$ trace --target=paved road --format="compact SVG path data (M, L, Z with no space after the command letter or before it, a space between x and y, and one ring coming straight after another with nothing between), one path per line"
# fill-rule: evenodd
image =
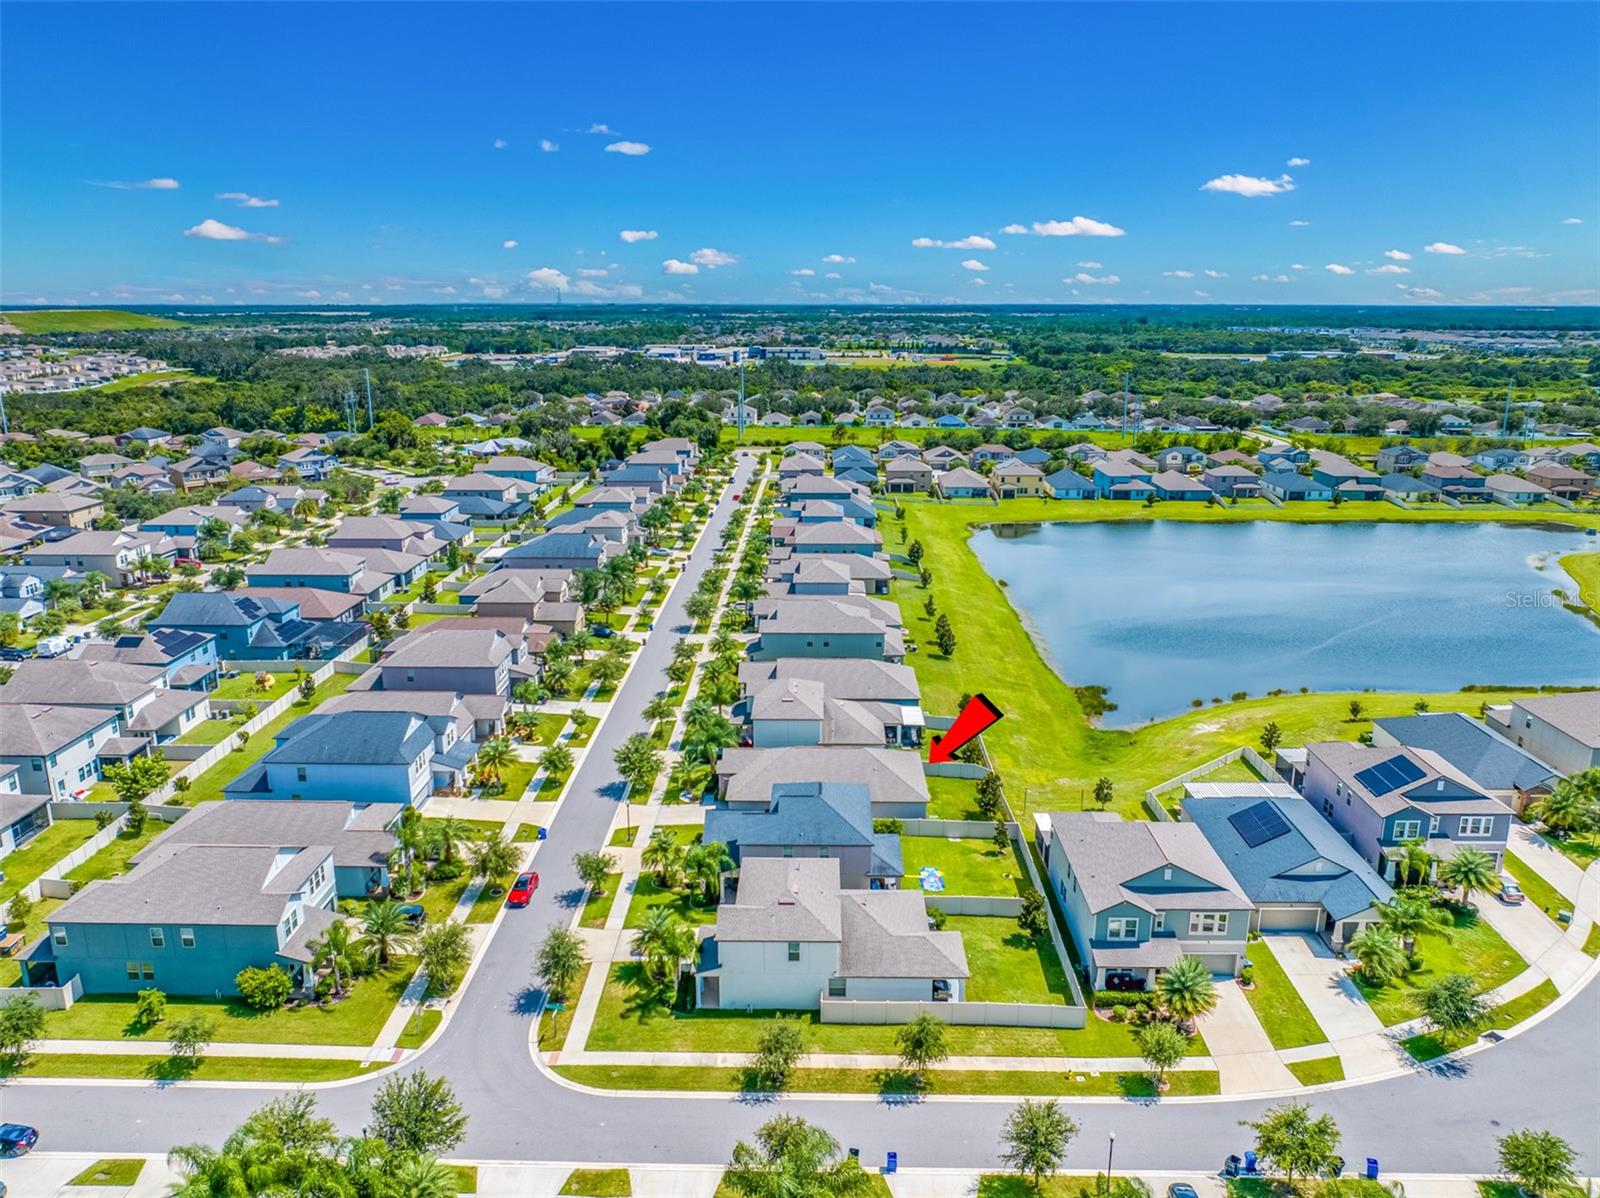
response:
M462 1156L476 1159L705 1163L724 1161L733 1143L782 1108L821 1123L873 1164L895 1149L906 1166L975 1167L992 1163L1007 1104L977 1099L933 1099L923 1102L823 1099L767 1103L720 1098L606 1097L570 1090L554 1081L534 1064L527 1043L539 995L532 983L531 950L550 926L569 923L579 887L569 861L575 851L602 843L622 791L610 755L629 733L643 728L642 707L663 684L673 641L688 622L683 606L718 544L733 505L725 497L601 729L538 855L542 889L529 909L507 914L448 1028L414 1066L447 1075L472 1115ZM1459 1075L1427 1072L1320 1094L1313 1105L1337 1117L1351 1161L1373 1154L1391 1171L1493 1172L1496 1136L1524 1125L1553 1129L1580 1148L1580 1172L1600 1172L1600 986L1591 985L1549 1019L1503 1045L1468 1059ZM160 1152L177 1142L202 1136L215 1144L272 1092L258 1087L88 1085L66 1083L16 1083L0 1091L0 1117L41 1127L44 1146L56 1151ZM1155 1103L1069 1103L1083 1130L1070 1167L1099 1168L1108 1130L1117 1131L1117 1165L1166 1170L1210 1166L1248 1142L1237 1121L1255 1116L1268 1102L1212 1099ZM349 1131L362 1126L375 1082L363 1081L320 1090L320 1108ZM732 491L744 488L752 466L741 464Z

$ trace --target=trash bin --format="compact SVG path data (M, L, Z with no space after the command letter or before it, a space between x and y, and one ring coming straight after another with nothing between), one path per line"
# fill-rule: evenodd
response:
M885 1171L886 1174L893 1174L897 1172L898 1154L894 1151L887 1152Z
M1247 1150L1245 1154L1244 1167L1245 1174L1256 1174L1258 1170L1257 1156L1256 1152Z
M547 835L547 829L541 825L537 831L537 840L542 841L546 839Z
M1366 1159L1366 1171L1365 1175L1368 1180L1375 1181L1379 1178L1379 1159L1370 1157Z
M1239 1156L1231 1154L1226 1158L1223 1171L1224 1177L1233 1178L1239 1176L1242 1162Z

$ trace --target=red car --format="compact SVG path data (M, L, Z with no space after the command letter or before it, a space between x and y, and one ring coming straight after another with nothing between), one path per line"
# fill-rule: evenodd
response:
M174 559L174 565L180 567L187 567L202 568L203 564L199 559L190 557L178 557Z
M526 907L529 903L539 884L539 876L535 871L519 874L507 895L507 905L511 907Z
M732 495L733 501L737 502L741 500L742 496L742 493L737 492Z

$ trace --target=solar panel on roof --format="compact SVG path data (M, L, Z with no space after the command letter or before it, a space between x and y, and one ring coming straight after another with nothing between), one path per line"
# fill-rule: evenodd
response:
M1381 796L1423 777L1425 772L1409 759L1403 756L1396 756L1359 772L1355 776L1355 780L1375 796Z
M1229 821L1248 846L1254 848L1286 833L1289 829L1288 823L1274 805L1263 800L1228 816Z

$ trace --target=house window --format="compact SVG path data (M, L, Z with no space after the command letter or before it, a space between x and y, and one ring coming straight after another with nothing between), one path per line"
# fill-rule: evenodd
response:
M64 948L68 947L68 933L66 928L62 927L57 927L52 929L52 943L54 947L60 948Z
M1486 837L1492 835L1493 827L1493 816L1464 816L1460 818L1459 835L1463 837Z
M195 933L193 928L179 928L181 948L190 949L195 948Z
M305 767L301 766L296 768L296 780L303 783L307 781L307 771Z
M142 962L142 976L143 980L154 980L155 976L155 970L153 962Z
M1429 818L1429 827L1428 831L1430 836L1437 834L1440 824L1440 817L1432 814Z
M831 998L842 998L846 997L846 979L837 977L829 978L828 985L828 996Z
M150 927L148 931L150 943L153 948L164 948L165 940L163 927Z
M791 845L784 845L782 848L782 856L785 858L793 858L795 854L795 848Z
M140 979L140 969L139 962L133 961L128 961L125 966L127 978L130 980L136 981Z
M825 859L831 857L831 847L827 845L820 845L818 848L818 856Z
M1392 826L1392 835L1393 839L1401 841L1418 838L1421 833L1421 821L1416 819L1396 820Z
M1191 935L1200 934L1208 935L1226 933L1228 922L1228 913L1216 912L1191 912L1188 931Z
M787 942L787 960L791 963L797 963L800 959L800 942Z
M1165 912L1156 912L1154 916L1152 928L1153 932L1158 933L1165 930Z
M1132 940L1138 938L1138 917L1115 917L1107 920L1107 927L1106 936L1108 940Z

